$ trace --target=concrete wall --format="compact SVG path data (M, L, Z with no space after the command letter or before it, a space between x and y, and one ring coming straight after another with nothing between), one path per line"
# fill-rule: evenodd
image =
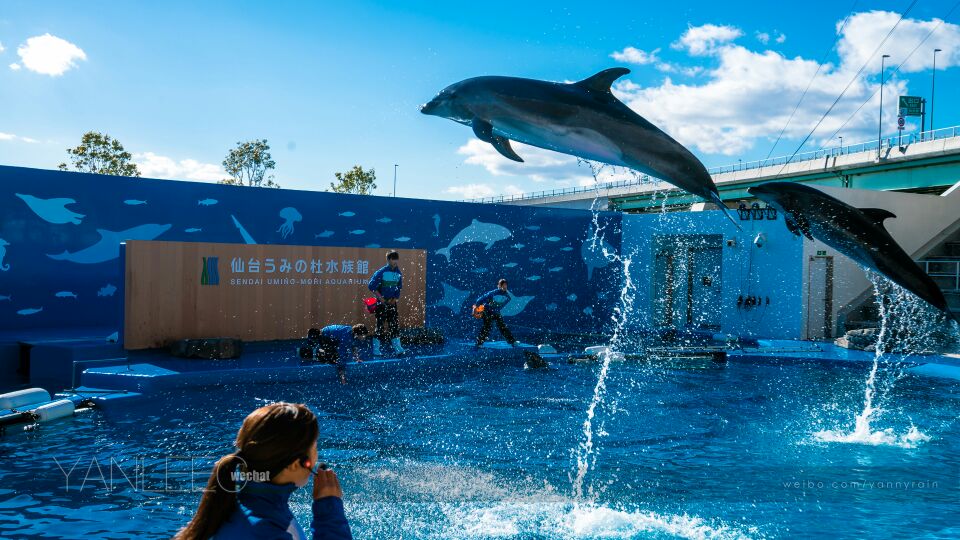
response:
M623 215L623 252L632 258L631 276L637 287L634 303L633 324L639 329L653 329L654 297L653 252L654 238L658 235L721 235L723 239L722 256L722 287L720 304L712 307L720 316L721 332L744 336L787 339L801 339L804 311L802 298L803 264L803 242L788 231L779 215L776 220L741 221L741 232L719 211ZM770 305L746 309L736 307L739 295L770 297ZM753 241L759 235L763 235L762 247L758 247Z

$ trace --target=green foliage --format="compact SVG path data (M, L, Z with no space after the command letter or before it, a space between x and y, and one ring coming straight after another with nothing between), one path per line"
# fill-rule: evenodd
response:
M81 172L110 175L140 177L140 172L136 164L131 161L132 157L118 140L112 138L108 135L93 131L89 131L82 136L81 144L74 148L67 149L74 170ZM60 163L58 169L65 171L71 170L67 163Z
M335 176L338 182L330 184L331 190L337 193L348 193L365 195L369 195L377 187L375 183L376 175L374 169L364 170L360 165L356 165L346 173L336 172Z
M244 185L256 187L281 187L274 180L273 175L266 176L267 171L275 169L275 164L270 153L270 147L266 139L238 142L236 148L230 150L222 164L227 173L231 175L231 178L219 181L221 184L232 185Z

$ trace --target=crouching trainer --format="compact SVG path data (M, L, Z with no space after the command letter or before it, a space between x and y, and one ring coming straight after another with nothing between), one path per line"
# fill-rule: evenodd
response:
M339 379L342 384L346 384L346 370L345 365L351 355L356 362L361 362L359 350L361 342L369 337L369 332L366 326L362 324L357 324L352 326L342 325L328 325L320 331L318 358L322 361L336 365Z
M511 300L506 279L500 279L497 288L484 294L477 299L473 307L475 313L480 309L482 324L476 343L477 348L481 346L489 335L492 323L496 322L498 328L503 337L509 344L514 345L516 341L505 323L501 311Z
M400 343L398 313L397 303L401 294L402 286L402 273L398 265L399 261L399 253L392 251L386 255L387 264L375 272L369 281L368 288L380 301L375 308L376 326L376 338L373 343L373 356L381 356L383 348L388 340L396 354L404 354L405 352Z

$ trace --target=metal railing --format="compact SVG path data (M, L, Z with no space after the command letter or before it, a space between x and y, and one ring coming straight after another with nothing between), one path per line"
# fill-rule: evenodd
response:
M878 147L878 140L874 139L869 141L820 149L807 152L798 153L792 157L788 155L708 168L708 172L715 174L734 172L799 162L870 151L876 151ZM880 148L888 148L899 145L907 146L921 142L928 142L956 137L960 136L960 126L955 126L928 131L918 132L912 132L908 134L887 136L879 139Z
M944 293L960 293L960 259L938 259L924 259L915 262L921 265L925 272L932 277L953 278L953 289L943 288Z
M762 160L758 160L708 168L708 172L713 175L787 164L813 160L877 150L879 143L881 148L890 148L899 144L907 146L917 143L960 137L960 125L921 132L913 132L909 134L889 136L876 140L819 149L814 151L799 153L791 157L786 155ZM581 186L509 195L503 195L459 200L459 202L490 203L499 203L568 195L608 189L637 186L660 180L642 174L641 178L620 181L599 183L593 186Z

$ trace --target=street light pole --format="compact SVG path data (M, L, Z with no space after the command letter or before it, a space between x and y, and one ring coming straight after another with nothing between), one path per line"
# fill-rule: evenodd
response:
M882 139L881 141L882 131L882 110L883 96L884 74L884 69L885 59L890 57L890 55L884 54L881 59L880 84L880 102L878 126L878 146L877 159L879 160L881 155Z
M393 191L393 195L391 196L395 197L396 195L397 174L397 172L398 164L394 164L394 172Z
M839 136L840 146L840 153L842 156L843 152L843 136Z
M933 71L932 75L931 96L930 128L932 136L934 129L934 108L935 86L936 58L936 53L941 51L941 49L937 48L933 52Z

